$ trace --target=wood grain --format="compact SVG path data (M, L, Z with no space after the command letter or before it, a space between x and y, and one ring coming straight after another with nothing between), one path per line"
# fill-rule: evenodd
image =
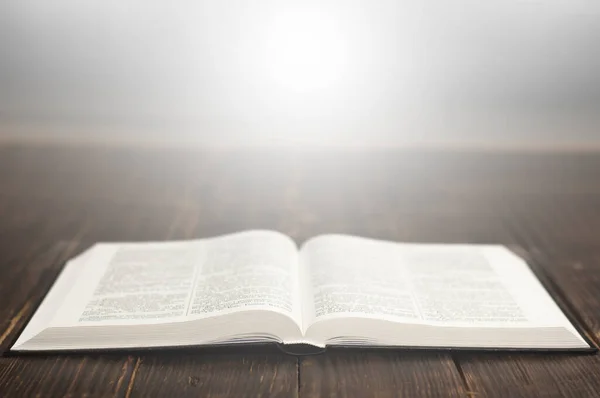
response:
M498 354L494 355L486 354L471 354L469 355L456 355L459 359L459 363L466 380L468 394L475 397L597 397L600 390L600 378L597 370L600 366L599 356L562 354L526 354L514 355Z
M33 357L8 357L0 358L0 396L5 397L91 397L124 396L136 360L135 357L102 355L84 355L57 356L50 355Z
M400 241L498 243L520 246L535 259L560 297L569 301L592 337L600 338L600 279L600 155L514 154L376 151L286 150L226 151L94 148L88 147L54 148L0 147L0 354L8 348L53 281L66 257L97 240L162 240L212 236L252 228L277 229L292 236L299 244L309 237L323 233L339 232ZM330 352L324 355L297 359L274 350L250 351L194 351L22 357L0 357L0 397L43 396L272 396L537 396L599 396L598 356L499 354L448 354L428 352Z
M424 352L351 352L334 351L321 355L301 358L300 367L300 396L305 397L413 397L417 396L430 397L453 397L464 396L465 390L459 373L455 367L450 355Z
M187 397L220 397L235 396L270 397L297 397L297 358L270 349L250 350L241 348L224 352L208 353L198 352L160 355L156 354L142 355L139 359L138 367L130 382L127 396L134 397L168 396Z

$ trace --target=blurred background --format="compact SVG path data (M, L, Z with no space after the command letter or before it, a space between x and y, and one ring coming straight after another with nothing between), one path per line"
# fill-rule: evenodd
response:
M600 149L600 2L579 0L463 0L447 1L379 0L314 1L276 0L244 1L76 0L6 0L0 6L0 141L121 143L216 146L367 146L566 149Z

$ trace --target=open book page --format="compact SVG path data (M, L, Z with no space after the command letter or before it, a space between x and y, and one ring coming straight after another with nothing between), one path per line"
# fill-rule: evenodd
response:
M288 237L280 233L267 231L252 231L206 240L205 256L200 265L193 288L192 298L188 310L188 315L195 316L238 309L259 308L277 311L290 315L299 323L301 314L298 274L298 251L294 242Z
M92 258L93 271L102 273L97 283L91 290L87 300L82 300L84 307L77 321L85 323L126 321L137 323L144 320L157 321L182 317L187 314L196 276L206 249L202 242L180 242L182 243L131 244L100 246L91 253L98 257ZM110 253L110 257L104 263L104 256ZM75 289L77 296L82 297Z
M299 333L300 327L300 296L298 288L298 274L297 249L293 241L281 233L265 231L251 231L209 239L193 241L156 243L98 244L85 254L85 261L77 263L78 268L75 280L69 278L68 294L62 295L60 307L54 308L49 327L56 328L79 326L138 325L174 323L252 310L260 310L278 313L286 317ZM67 286L59 279L63 291ZM45 320L49 314L40 314Z
M313 324L329 319L354 317L383 320L397 323L459 328L485 327L490 328L565 328L578 335L572 326L524 262L505 248L498 246L402 244L338 235L329 235L315 238L307 242L302 249L302 257L310 269L314 305ZM351 330L339 330L334 332L348 334ZM328 327L332 333L334 323L329 323ZM313 328L309 326L309 337Z
M63 309L56 320L58 324L75 322L80 323L103 322L120 323L160 322L166 320L184 320L189 317L198 317L252 307L266 308L291 314L296 318L300 311L297 290L297 249L290 239L276 232L260 231L250 231L211 239L186 242L112 244L100 244L94 248L86 265L86 273L69 294L68 307Z
M321 318L350 314L369 316L389 316L409 320L421 319L405 268L401 266L401 252L396 244L345 236L327 235L311 239L306 242L301 249L302 265L307 269L310 278L308 287L313 295L313 312L307 312L305 324L310 324Z

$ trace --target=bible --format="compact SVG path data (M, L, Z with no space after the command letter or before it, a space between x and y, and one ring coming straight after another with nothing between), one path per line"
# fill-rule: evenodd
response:
M256 230L197 240L148 243L99 243L69 261L13 346L10 351L55 351L278 343L283 347L300 345L321 348L338 346L518 350L592 350L591 346L564 314L523 259L504 247L492 245L428 244L398 243L344 235L322 235L310 239L299 247L286 235L273 231Z

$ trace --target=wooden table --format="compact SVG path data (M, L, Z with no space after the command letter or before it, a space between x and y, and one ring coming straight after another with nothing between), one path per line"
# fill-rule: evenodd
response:
M499 243L521 246L540 266L550 280L553 293L574 307L584 329L597 345L600 338L600 155L479 154L430 152L290 150L208 151L2 147L0 155L0 353L7 350L41 300L66 259L95 241L179 239L214 235L252 228L273 228L289 234L299 242L317 233L340 232L401 241ZM323 355L296 358L271 349L219 350L18 357L0 357L0 397L51 396L181 397L186 396L354 396L359 397L438 396L489 397L547 396L600 397L600 358L596 355L346 351L333 351Z

